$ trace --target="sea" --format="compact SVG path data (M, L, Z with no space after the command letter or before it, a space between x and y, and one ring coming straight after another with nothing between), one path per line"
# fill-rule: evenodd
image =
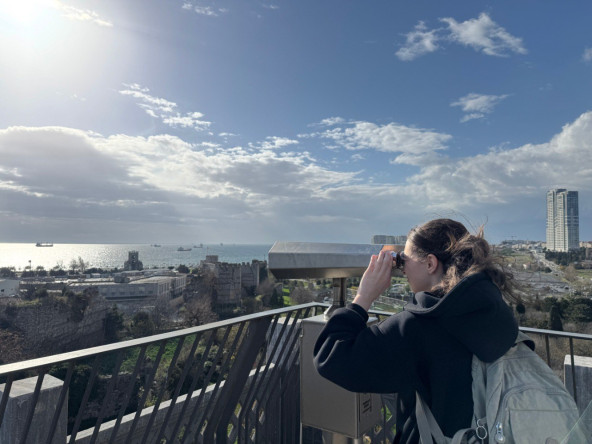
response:
M183 264L189 267L199 265L200 261L205 259L207 255L217 255L220 262L235 263L251 262L253 259L266 261L268 253L272 245L259 244L255 245L239 244L188 245L172 244L163 244L159 246L143 244L66 244L56 243L51 247L37 247L35 243L0 243L0 267L13 267L17 270L22 270L30 266L33 270L40 266L48 270L58 266L64 269L68 269L71 262L81 257L87 268L96 268L111 269L116 267L121 269L128 258L128 252L136 250L139 254L139 259L145 268L176 266ZM180 247L187 251L178 251Z

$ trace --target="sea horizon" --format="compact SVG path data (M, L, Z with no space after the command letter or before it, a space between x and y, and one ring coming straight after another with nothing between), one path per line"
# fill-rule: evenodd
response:
M177 243L157 244L91 243L54 243L52 247L37 247L36 243L26 242L1 242L0 247L0 267L13 267L17 270L22 270L30 266L33 270L40 266L48 270L58 266L67 270L72 260L76 260L80 257L85 263L87 268L123 268L125 262L128 258L128 251L138 251L140 260L145 268L163 267L183 265L196 266L208 255L217 255L220 262L237 263L250 262L254 260L267 260L267 253L273 244L255 244L223 243L213 244ZM184 251L177 250L184 247Z

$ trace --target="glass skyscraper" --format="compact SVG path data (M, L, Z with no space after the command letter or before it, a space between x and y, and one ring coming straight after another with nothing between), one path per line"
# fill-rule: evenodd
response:
M548 250L565 252L579 248L579 221L578 198L578 191L568 191L565 189L554 189L547 192L547 217L546 240Z

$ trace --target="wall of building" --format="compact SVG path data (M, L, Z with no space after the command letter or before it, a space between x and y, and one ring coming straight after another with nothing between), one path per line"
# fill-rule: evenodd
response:
M0 279L0 297L13 297L18 295L19 291L20 281L17 279Z
M256 287L259 285L260 261L253 261L250 263L244 263L240 264L241 276L241 283L242 287L246 288L251 287Z
M217 288L217 305L240 305L241 299L241 269L238 264L218 263L216 267L217 279L216 290Z

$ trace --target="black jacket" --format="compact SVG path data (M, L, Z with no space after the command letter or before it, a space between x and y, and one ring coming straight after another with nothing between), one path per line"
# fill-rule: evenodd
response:
M477 273L462 280L448 293L441 298L425 292L417 293L413 302L406 305L404 311L388 318L379 324L367 327L368 313L356 303L335 311L317 340L314 350L314 363L321 375L350 391L381 393L398 393L395 443L418 443L419 437L415 417L415 391L419 392L428 404L445 435L452 436L458 429L471 426L473 407L471 387L471 362L473 353L483 361L490 362L503 355L513 344L519 330L512 311L504 301L498 288L485 273Z

